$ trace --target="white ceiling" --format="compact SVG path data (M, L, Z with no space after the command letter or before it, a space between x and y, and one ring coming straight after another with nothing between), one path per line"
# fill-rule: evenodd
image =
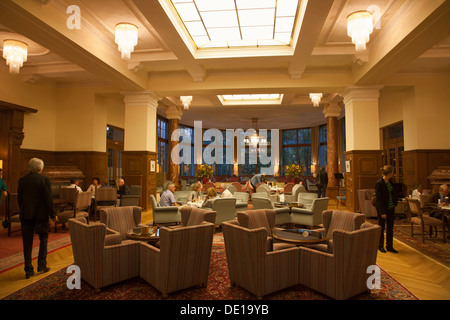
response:
M417 73L450 73L450 24L446 23L450 11L448 1L384 0L325 0L308 2L297 43L292 55L283 55L251 56L252 51L246 52L247 57L236 57L236 52L230 50L228 58L215 58L192 54L157 0L75 0L23 1L1 0L0 5L0 40L10 37L12 33L24 39L30 46L30 56L19 74L26 82L52 81L57 85L112 85L111 95L126 91L151 90L164 97L157 112L165 116L165 105L175 104L181 108L180 95L194 95L190 109L183 112L181 123L192 125L195 120L202 120L204 127L227 128L251 128L251 119L257 117L259 128L278 129L310 126L324 123L323 106L330 102L340 103L340 90L351 84L382 84L394 73L404 74ZM346 30L346 18L351 12L365 9L374 5L381 9L380 29L374 29L366 52L357 55ZM284 93L283 105L265 106L222 106L216 94ZM121 60L114 39L114 26L120 22L134 23L139 29L139 40L129 62ZM70 4L81 7L81 30L68 30L65 24L69 14L65 11ZM309 98L309 92L324 92L320 108L314 108ZM8 69L3 62L0 68Z

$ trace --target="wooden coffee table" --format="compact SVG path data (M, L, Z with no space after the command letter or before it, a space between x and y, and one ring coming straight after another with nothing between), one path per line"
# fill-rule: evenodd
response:
M325 243L328 241L328 237L322 232L312 230L304 229L280 229L274 228L272 231L273 238L286 243L298 245L309 245Z
M158 232L154 233L143 234L134 232L134 231L132 228L130 231L129 229L126 235L127 238L132 240L143 241L150 243L154 243L159 241L160 237L159 238Z
M304 204L296 202L283 203L279 202L275 202L274 205L275 207L280 208L287 207L292 208L294 207L299 208L303 208L304 206Z

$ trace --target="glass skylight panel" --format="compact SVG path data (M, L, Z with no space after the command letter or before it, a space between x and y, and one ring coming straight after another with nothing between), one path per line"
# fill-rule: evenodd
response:
M236 47L279 46L288 46L291 42L298 7L300 0L164 0L171 2L185 26L186 30L198 48Z

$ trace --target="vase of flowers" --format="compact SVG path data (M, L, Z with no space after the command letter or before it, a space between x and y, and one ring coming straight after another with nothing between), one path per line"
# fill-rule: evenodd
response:
M299 165L292 164L291 166L286 166L285 169L285 174L286 176L291 178L291 182L296 183L298 177L299 179L301 175L301 169Z
M204 164L206 165L201 165L197 171L197 177L202 179L202 183L205 184L213 175L213 171L211 166Z

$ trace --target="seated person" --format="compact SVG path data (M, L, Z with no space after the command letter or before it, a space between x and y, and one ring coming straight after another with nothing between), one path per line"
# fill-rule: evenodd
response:
M416 189L412 191L412 198L419 199L420 199L420 195L424 194L423 193L423 187L420 185L418 185Z
M214 187L210 187L207 192L207 196L202 206L203 207L213 208L212 207L214 201L217 197L217 192L215 188Z
M174 194L175 190L175 185L174 183L170 183L167 187L167 188L162 194L160 200L160 205L161 207L176 206L180 207L180 206L176 201Z
M193 187L193 191L191 193L188 198L188 201L196 200L201 198L202 196L201 190L202 186L201 183L197 183L199 182L195 183Z
M447 201L450 196L449 193L449 189L447 185L445 184L444 184L439 187L439 191L435 193L431 196L430 203L430 204L437 205L439 200L439 206L445 205L447 197ZM430 216L441 220L442 218L443 213L441 210L431 211ZM448 230L450 230L450 220L446 217L444 217L445 222Z
M125 183L124 179L120 178L119 180L118 178L118 188L117 197L120 198L121 198L122 195L129 195L131 192L130 188Z
M74 177L75 178L71 178L70 184L71 183L68 187L71 188L75 188L79 191L77 192L83 192L81 188L80 186L79 188L79 179Z
M92 192L92 198L95 198L95 193L96 189L100 187L100 179L96 177L95 176L92 180L92 184L90 185L86 191L88 192Z
M232 193L227 189L225 188L225 184L223 183L221 183L218 189L221 195L219 196L222 198L232 198L234 197Z

